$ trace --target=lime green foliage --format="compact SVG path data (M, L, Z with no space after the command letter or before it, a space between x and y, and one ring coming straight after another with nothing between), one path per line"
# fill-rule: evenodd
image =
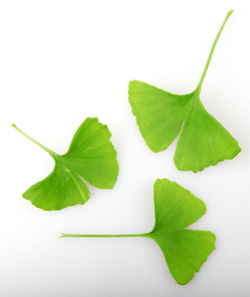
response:
M76 132L67 153L63 155L59 155L39 143L13 125L16 129L29 139L36 143L51 155L55 162L55 167L48 177L30 187L23 195L25 199L30 200L33 205L44 210L58 210L78 204L83 204L90 198L90 192L82 177L90 184L101 189L112 189L117 179L119 169L116 157L116 152L110 140L111 134L107 126L100 123L97 118L87 118L81 125Z
M155 225L152 232L148 236L155 240L160 247L168 264L171 273L177 282L182 285L188 283L193 277L195 272L198 272L203 263L205 262L208 256L215 248L215 235L208 231L202 231L186 229L186 227L198 220L206 211L206 206L202 201L194 196L188 191L177 184L166 179L160 180L158 179L154 185L155 219Z
M241 150L238 143L220 123L206 111L200 99L201 88L211 60L217 42L227 20L233 11L231 10L227 15L218 33L214 42L200 81L194 92L184 95L178 95L170 93L140 81L135 80L130 82L129 87L129 101L132 107L133 113L136 117L137 124L144 139L151 150L156 153L165 150L173 141L181 131L174 159L176 167L180 170L198 172L211 165L215 165L219 162L228 159L233 159Z
M58 234L62 237L145 237L153 239L159 246L162 251L170 271L177 283L183 285L187 284L194 276L195 272L198 272L200 268L210 254L215 248L215 235L208 231L202 231L186 229L186 227L198 220L206 212L206 206L202 201L194 196L188 191L177 184L166 179L157 179L154 185L155 226L151 232L142 234L108 235L91 235L69 234Z

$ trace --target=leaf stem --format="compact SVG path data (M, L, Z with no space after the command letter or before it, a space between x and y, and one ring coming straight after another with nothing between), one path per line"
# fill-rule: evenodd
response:
M24 136L31 141L36 144L40 147L46 151L51 155L53 156L57 155L57 154L45 146L40 143L34 139L18 128L15 124L11 124L12 128L13 127Z
M70 234L60 233L59 232L58 237L145 237L149 234L148 233L140 234L108 234Z
M198 85L196 89L196 93L197 91L199 95L200 94L201 88L207 72L211 61L212 57L213 54L218 41L221 34L227 21L233 12L233 10L230 10L227 14L218 32L214 41L209 55L204 69Z

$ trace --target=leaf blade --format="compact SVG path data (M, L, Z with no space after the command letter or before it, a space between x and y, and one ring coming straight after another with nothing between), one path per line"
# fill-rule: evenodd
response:
M159 152L165 150L172 142L175 139L179 132L185 116L186 105L189 100L189 95L176 95L165 91L140 81L134 80L129 83L129 100L133 113L136 117L137 124L144 139L147 144L153 152Z
M67 153L61 157L72 170L81 176L89 183L101 189L112 189L118 177L119 167L118 162L116 158L117 154L115 149L110 140L112 135L107 126L100 123L97 118L88 118L80 125L73 138L70 147Z
M154 185L154 196L155 218L155 225L154 230L157 231L157 227L163 228L160 226L162 225L165 231L169 232L175 230L183 229L196 221L204 215L206 211L206 206L204 202L198 198L194 196L191 192L185 189L176 183L171 181L167 179L157 179ZM189 210L192 209L192 212Z
M67 153L63 155L59 155L41 144L22 131L13 124L12 126L27 138L48 152L55 162L54 170L44 179L30 187L23 194L23 198L30 201L35 206L44 210L59 210L68 206L72 206L78 204L83 204L90 198L90 193L88 188L82 178L99 188L108 189L113 187L117 179L119 169L118 162L116 158L116 151L110 140L111 134L107 126L100 123L97 118L87 118L78 129L75 134Z
M184 171L189 171L198 172L211 165L216 165L221 161L233 159L241 150L238 143L224 127L213 117L208 113L200 101L199 97L195 97L193 100L192 109L189 116L185 122L178 141L174 158L174 161L177 169Z
M137 124L142 135L150 149L156 153L166 149L169 145L177 136L183 122L186 122L186 126L184 126L184 131L181 135L181 139L179 139L174 160L176 166L178 170L198 172L211 165L215 165L221 161L233 159L241 150L237 142L223 126L207 113L210 117L211 126L210 131L216 122L218 131L216 133L221 135L220 144L217 146L218 156L212 155L207 151L207 158L195 158L195 154L192 155L192 148L198 152L204 149L194 144L189 147L181 149L183 147L182 143L185 143L183 135L193 132L187 129L189 122L187 120L193 112L191 102L195 101L193 97L199 98L202 86L210 64L215 48L227 21L234 10L229 10L215 38L202 74L199 82L194 92L184 95L175 95L159 89L142 82L136 81L131 81L129 87L129 102L132 107L132 111L136 118ZM164 97L171 102L171 98L188 99L185 103L187 108L182 108L181 104L159 104L158 99ZM223 153L218 148L218 146L224 146L227 151ZM185 159L191 156L194 164ZM156 102L158 109L153 109ZM202 138L206 137L207 133L203 133ZM168 119L165 115L170 115Z
M212 232L186 229L186 227L198 220L205 213L206 209L204 202L179 185L166 179L157 179L154 185L155 224L153 230L145 236L153 239L161 249L170 272L178 284L184 285L188 283L200 269L203 264L215 248L215 243L216 237Z
M173 232L168 234L167 240L159 235L155 237L153 235L152 237L159 246L162 251L170 272L177 283L181 285L185 285L192 280L195 275L199 271L201 267L206 261L208 257L215 249L215 241L216 237L213 233L209 231L189 230L182 230L184 231Z
M73 206L79 204L83 205L89 198L90 194L89 190L84 181L68 169L66 171L57 161L54 168L51 174L41 181L33 185L27 190L23 194L23 198L30 201L36 207L47 211L60 210L64 208L69 206Z

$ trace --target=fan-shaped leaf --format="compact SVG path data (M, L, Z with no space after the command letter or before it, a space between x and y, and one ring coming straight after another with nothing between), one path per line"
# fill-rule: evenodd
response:
M40 144L21 131L14 125L16 129L28 138L40 146L49 153L56 163L53 171L48 177L32 186L23 194L24 198L31 201L33 205L44 210L59 210L68 206L72 206L78 204L83 204L89 199L90 193L88 188L82 178L96 187L104 189L109 189L113 187L116 181L119 169L116 157L116 152L110 140L111 134L107 126L100 123L97 118L87 118L78 129L74 136L69 149L67 153L63 155L59 155Z
M139 81L131 81L129 85L129 101L131 105L133 113L136 117L137 124L146 143L153 152L159 152L166 149L177 136L183 127L177 146L175 157L175 161L176 167L180 170L197 172L202 170L210 165L215 165L219 162L228 159L233 159L241 150L237 142L224 127L211 116L205 109L200 100L200 96L201 88L217 42L227 20L233 11L229 11L216 37L203 73L199 83L195 91L185 95L176 95Z
M215 235L208 231L203 231L186 229L189 225L193 223L203 216L206 210L205 204L185 189L177 184L166 179L158 179L154 185L155 226L151 232L140 234L103 235L91 234L59 234L60 237L144 237L153 239L159 246L162 251L170 271L172 275L178 284L184 285L189 282L200 269L202 265L210 254L215 248Z
M152 231L147 236L155 240L160 247L171 272L177 283L184 285L190 281L194 276L195 272L198 272L203 263L207 260L208 255L215 249L215 235L208 231L189 230L185 228L197 220L206 212L206 207L204 203L189 192L177 184L166 179L158 180L154 184L155 223L155 225Z

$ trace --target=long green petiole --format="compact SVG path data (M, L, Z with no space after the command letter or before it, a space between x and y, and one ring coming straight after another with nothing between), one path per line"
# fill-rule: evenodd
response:
M59 232L58 237L145 237L150 233L138 234L116 234L112 235L102 234L70 234L60 233Z
M15 124L11 124L12 128L13 127L24 136L31 141L36 144L40 147L46 151L51 155L53 156L57 155L57 154L45 146L40 143L34 139L18 128Z
M230 10L227 14L218 32L214 41L209 55L205 66L201 77L198 85L196 89L196 92L200 93L202 85L209 67L212 57L213 54L218 41L221 34L227 21L232 13L233 13L233 10Z

